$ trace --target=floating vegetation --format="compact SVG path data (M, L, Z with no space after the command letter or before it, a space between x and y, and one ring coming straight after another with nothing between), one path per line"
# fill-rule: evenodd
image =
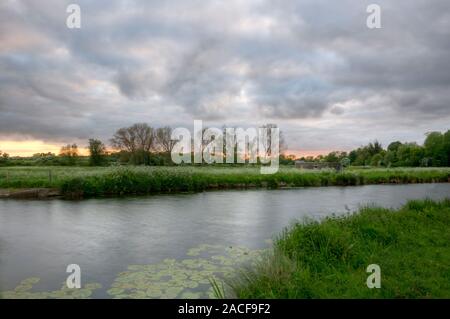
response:
M37 277L31 277L21 281L20 283L14 290L2 292L2 298L9 299L83 299L90 298L94 290L102 288L101 284L95 283L88 283L83 287L79 289L73 289L67 288L65 282L60 290L50 291L32 291L33 286L37 284L41 279Z
M182 298L186 299L207 298L215 298L213 287L211 285L211 279L221 279L228 278L234 274L237 266L256 262L263 253L263 250L253 250L243 247L237 247L205 244L189 249L186 255L193 258L189 258L182 260L166 259L159 263L144 265L130 265L127 271L120 273L116 278L107 293L115 298Z
M187 250L186 259L165 259L158 263L142 265L129 265L126 271L119 273L106 293L116 299L130 298L137 299L160 298L168 299L175 298L191 299L202 298L215 298L214 290L211 281L222 280L234 275L237 267L251 264L259 260L265 250L254 250L244 247L204 244ZM45 299L49 298L60 299L78 299L91 298L93 291L102 287L99 283L89 283L78 289L68 289L65 283L60 290L52 291L32 291L34 286L41 280L36 277L24 279L14 290L2 292L2 297L8 299Z

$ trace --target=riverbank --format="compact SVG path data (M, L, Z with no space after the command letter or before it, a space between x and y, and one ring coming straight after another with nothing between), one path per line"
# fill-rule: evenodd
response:
M288 228L275 240L273 253L265 258L255 269L245 270L236 279L229 283L232 297L247 298L450 298L450 200L439 202L425 201L411 201L399 210L393 210L378 208L364 208L357 214L341 217L328 218L320 223L314 222L298 223ZM381 288L368 289L366 282L368 275L366 269L369 264L378 264L381 270Z
M45 188L31 188L29 189L25 188L23 189L0 189L0 198L21 199L38 199L53 198L57 198L62 197L61 191L57 189Z
M218 189L277 188L298 187L345 186L377 184L437 183L450 182L450 168L398 169L349 169L342 172L331 170L314 171L297 169L292 167L281 167L278 173L270 175L261 175L258 167L188 167L117 167L95 168L73 167L16 167L0 168L0 189L13 189L22 194L24 190L29 194L35 193L42 195L38 198L45 197L45 192L41 189L52 189L48 193L52 195L56 194L71 198L103 196L138 195L143 194L193 192Z

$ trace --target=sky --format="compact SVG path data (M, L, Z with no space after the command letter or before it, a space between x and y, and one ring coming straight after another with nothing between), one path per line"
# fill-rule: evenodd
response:
M284 133L289 153L304 155L324 153L333 150L349 150L377 139L385 146L393 140L423 142L426 132L450 130L450 0L412 0L380 1L348 0L334 1L312 0L229 0L121 1L1 0L0 5L0 149L14 155L30 155L37 152L57 152L62 144L77 143L83 148L89 138L98 138L107 143L117 129L143 121L154 127L165 126L192 128L194 119L201 120L208 126L255 127L265 123L277 124ZM369 29L366 24L367 6L375 2L381 6L381 29ZM72 2L81 7L81 29L68 29L66 8Z

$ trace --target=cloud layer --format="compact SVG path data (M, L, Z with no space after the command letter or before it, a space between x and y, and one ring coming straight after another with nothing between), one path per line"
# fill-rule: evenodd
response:
M302 150L349 149L378 137L383 143L395 139L420 141L425 131L450 129L450 4L448 0L378 1L382 9L382 29L371 30L366 27L368 1L281 0L171 1L77 1L81 8L82 29L68 29L65 24L67 16L66 7L71 1L49 0L33 1L5 0L0 3L0 148L2 139L37 139L54 142L78 141L93 137L108 139L116 128L144 121L154 125L191 126L193 119L201 119L213 125L252 125L269 122L278 124L285 133L289 148Z

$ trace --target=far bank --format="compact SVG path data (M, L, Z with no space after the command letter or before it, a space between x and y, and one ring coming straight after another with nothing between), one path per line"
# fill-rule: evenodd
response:
M260 174L259 167L178 166L170 167L158 167L126 166L122 167L10 167L0 168L0 198L43 198L54 197L79 198L103 196L142 195L148 194L198 192L210 190L243 189L256 188L269 189L301 187L347 186L378 184L444 183L450 182L450 168L407 168L385 169L347 169L342 172L337 172L333 170L303 170L292 167L281 167L277 174L267 175Z

